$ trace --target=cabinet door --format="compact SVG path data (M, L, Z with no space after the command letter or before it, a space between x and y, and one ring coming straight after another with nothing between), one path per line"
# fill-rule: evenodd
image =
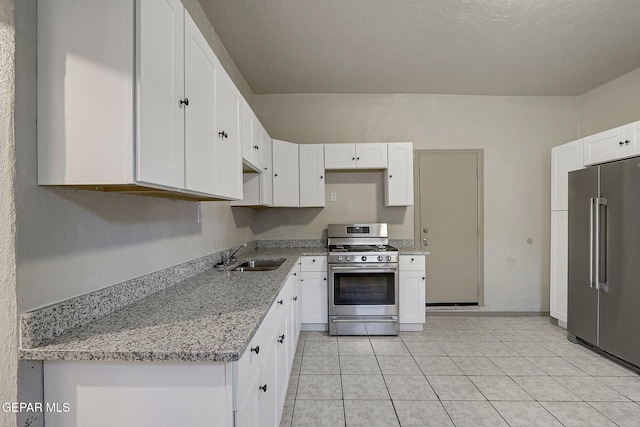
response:
M252 133L251 147L252 153L250 157L257 171L258 170L262 170L262 154L261 150L262 142L262 133L264 130L261 123L256 116L252 112L253 116L252 124L253 128Z
M587 165L601 163L625 157L627 148L631 144L631 140L634 139L634 133L633 124L629 124L589 136L584 139L584 164Z
M184 189L185 184L184 167L184 109L189 107L179 103L184 97L184 9L180 0L139 0L139 23L137 31L139 50L137 80L139 84L138 110L139 118L136 142L136 180L143 183L149 183Z
M551 210L568 210L568 172L584 168L583 147L583 138L552 148L552 152L551 165L552 169L551 184Z
M258 387L262 387L260 371L258 371L254 377L250 384L250 389L247 396L239 410L236 414L236 420L235 425L238 427L260 427L261 425L262 412L261 407L263 390Z
M298 145L292 143L273 139L272 143L273 157L273 205L277 207L299 207L299 182L298 159Z
M551 214L551 248L550 271L550 315L562 322L567 322L568 292L568 211L553 211Z
M300 207L325 207L325 182L324 177L325 173L324 164L324 148L322 144L305 144L299 145L300 195Z
M242 149L240 139L239 111L240 107L240 94L230 78L222 67L218 66L216 78L216 118L217 128L214 143L216 147L216 154L214 168L217 189L213 194L230 199L241 199L243 190L242 165Z
M256 150L253 149L255 138L253 134L254 130L254 119L255 117L253 112L249 105L244 98L241 98L241 115L240 120L241 126L242 156L245 162L252 166L253 168L257 168L256 154Z
M325 169L354 169L356 164L356 155L355 144L324 144L325 164Z
M276 380L277 394L277 418L280 418L287 391L290 368L288 346L291 339L291 332L288 328L289 315L286 315L281 318L278 328L276 346L276 363L277 367L276 372L277 376ZM290 301L286 308L290 311L291 301Z
M413 167L413 143L390 143L387 145L388 157L388 167L385 173L385 206L409 206L413 205L414 186Z
M356 164L356 168L373 169L386 169L388 165L387 150L387 143L365 143L363 144L355 144Z
M272 144L272 140L264 129L262 131L261 147L262 155L262 172L260 176L261 205L269 207L273 205L273 187Z
M627 156L633 156L640 155L640 121L639 121L632 124L633 128L633 139L629 147L627 147Z
M216 123L216 73L218 66L217 60L212 50L188 13L185 13L185 56L184 60L185 78L185 95L189 105L183 104L185 112L185 155L186 189L209 194L216 194L218 187L215 170L217 140Z
M425 323L425 271L412 270L410 271L400 271L399 278L400 283L399 294L399 319L400 323L412 323L414 324Z
M278 408L277 377L277 367L276 329L270 339L271 343L264 359L260 372L261 382L260 387L263 387L260 391L261 395L261 425L264 427L276 427L279 421L278 416L279 411Z
M328 321L328 291L327 272L314 271L316 272L306 271L302 272L301 291L301 298L302 302L301 313L301 323L305 323L317 324L321 323L326 324Z

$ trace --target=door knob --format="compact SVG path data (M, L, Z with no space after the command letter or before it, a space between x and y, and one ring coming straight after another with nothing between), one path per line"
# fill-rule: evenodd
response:
M429 243L429 239L425 238L424 240L423 238L423 244L424 246L428 246L430 242Z

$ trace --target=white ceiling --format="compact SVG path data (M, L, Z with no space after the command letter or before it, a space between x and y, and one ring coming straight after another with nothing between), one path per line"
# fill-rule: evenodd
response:
M255 94L298 93L412 93L510 95L580 95L640 66L640 0L199 0L226 48Z

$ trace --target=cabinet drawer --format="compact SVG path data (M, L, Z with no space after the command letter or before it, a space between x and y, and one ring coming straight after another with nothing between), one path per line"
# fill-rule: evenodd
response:
M268 346L262 335L263 331L261 326L253 337L239 361L234 364L234 376L236 377L237 391L237 408L241 407L250 390L251 383L259 372L261 363ZM258 353L251 350L259 348Z
M327 272L327 256L302 256L301 259L301 271L322 271Z
M425 270L425 255L401 255L399 258L399 267L400 271L412 271Z

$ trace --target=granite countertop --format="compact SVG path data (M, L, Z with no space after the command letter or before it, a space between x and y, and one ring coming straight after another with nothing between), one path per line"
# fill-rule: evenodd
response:
M253 258L286 258L285 262L277 270L264 272L221 272L211 268L185 281L140 300L99 319L60 335L47 344L33 348L21 349L20 355L21 359L42 360L158 361L202 362L221 361L235 361L240 358L293 268L299 256L308 255L326 255L326 249L314 248L290 248L286 249L260 249L243 254L237 263Z

